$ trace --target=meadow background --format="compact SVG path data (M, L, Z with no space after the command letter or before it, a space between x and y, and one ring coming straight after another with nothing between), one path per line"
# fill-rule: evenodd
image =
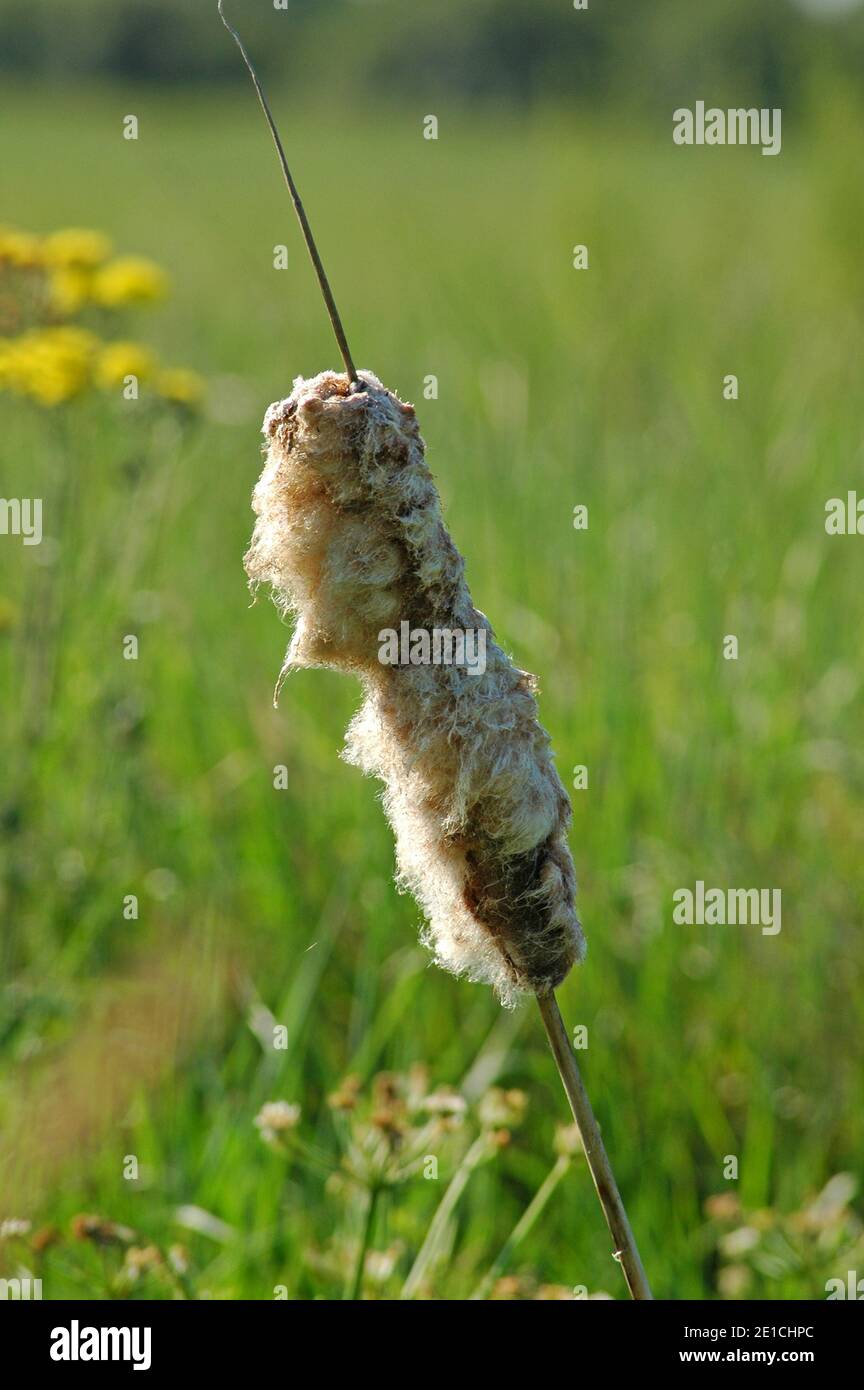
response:
M357 361L413 402L475 598L518 663L537 673L563 780L585 763L590 787L574 793L573 846L590 955L559 992L566 1021L589 1029L583 1070L656 1295L671 1298L811 1298L861 1264L862 1056L862 541L824 534L824 503L860 485L863 194L860 6L769 4L610 6L382 3L273 6L233 0L226 6L260 64ZM0 494L44 498L44 544L0 537L2 928L0 991L0 1221L13 1222L0 1241L0 1273L41 1275L46 1298L169 1297L398 1297L447 1189L416 1293L437 1298L493 1297L564 1297L575 1287L625 1296L588 1174L578 1157L562 1162L544 1210L501 1266L492 1263L555 1164L555 1131L567 1112L534 1009L503 1013L489 992L429 968L414 904L393 890L393 845L371 785L337 758L359 691L330 672L292 675L274 711L271 696L288 636L264 596L251 608L242 567L264 409L338 358L253 92L211 4L2 3L2 220L38 233L91 226L164 267L173 287L163 307L131 316L128 333L206 378L207 407L193 418L88 393L52 410L0 394ZM719 105L783 105L783 154L672 146L671 110L701 98ZM783 931L672 925L672 892L696 881L783 889ZM468 1104L462 1123L429 1137L399 1093L456 1087ZM369 1184L414 1144L439 1159L439 1179L399 1175L365 1225ZM264 1142L254 1117L275 1099L303 1110L280 1150ZM573 244L589 246L590 269L572 269ZM738 634L739 661L722 659L724 634ZM139 635L139 660L122 659L125 634ZM139 140L121 138L126 113L139 116ZM739 376L740 399L723 400L725 374ZM439 116L439 140L421 138L426 114ZM139 896L139 920L123 919L125 895ZM578 503L589 506L588 531L571 526ZM288 270L272 268L277 243L289 246ZM723 1179L725 1155L738 1156L738 1181ZM426 375L438 376L439 399L422 398Z

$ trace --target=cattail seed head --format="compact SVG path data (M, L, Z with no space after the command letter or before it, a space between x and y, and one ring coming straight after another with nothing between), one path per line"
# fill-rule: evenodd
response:
M269 407L263 423L268 455L252 501L257 520L245 564L251 583L269 582L279 607L297 617L283 669L322 666L356 673L364 686L365 700L349 727L344 757L384 782L384 805L396 835L399 880L418 900L428 920L426 936L439 964L472 979L490 982L507 1004L521 991L546 991L558 985L586 949L574 908L575 874L566 836L571 807L552 760L549 737L538 721L534 677L516 668L496 642L487 618L474 607L464 577L464 562L444 525L413 407L404 405L369 372L359 373L359 390L342 375L327 371L311 379L297 378L291 396ZM380 634L408 622L412 630L482 633L486 655L482 674L457 664L382 664Z

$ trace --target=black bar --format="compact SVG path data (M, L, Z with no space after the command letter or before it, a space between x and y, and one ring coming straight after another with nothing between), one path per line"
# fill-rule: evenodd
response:
M160 1377L167 1372L270 1375L281 1367L288 1379L306 1379L302 1368L310 1354L330 1373L341 1352L357 1372L390 1349L388 1380L408 1378L416 1373L413 1359L396 1350L405 1333L416 1333L431 1352L429 1337L459 1335L457 1362L462 1373L476 1356L478 1364L494 1364L506 1346L516 1355L554 1346L558 1357L599 1359L610 1373L677 1368L758 1366L772 1370L801 1365L824 1376L860 1364L861 1314L840 1300L779 1302L652 1302L574 1300L571 1304L501 1303L460 1305L455 1303L353 1303L231 1302L6 1302L0 1306L0 1346L14 1347L18 1368L63 1380L76 1374L125 1373ZM103 1338L101 1329L116 1329Z

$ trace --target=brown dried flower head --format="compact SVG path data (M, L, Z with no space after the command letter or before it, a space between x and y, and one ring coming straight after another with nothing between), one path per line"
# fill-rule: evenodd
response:
M414 893L428 920L427 938L439 964L470 979L490 982L508 1004L522 991L545 991L558 985L586 948L574 908L575 874L566 838L571 807L552 760L549 737L538 721L534 678L516 667L495 641L487 618L474 607L464 577L464 562L446 529L413 408L404 404L367 371L353 387L345 376L327 371L310 380L297 379L290 397L269 407L264 422L268 458L252 499L257 521L245 564L251 583L268 582L281 609L297 616L281 678L295 667L327 667L357 674L366 696L348 731L345 758L384 782L384 806L396 834L399 883ZM382 629L398 630L405 620L413 630L484 633L487 666L481 675L454 664L383 664L379 659Z
M97 1215L81 1213L72 1218L70 1225L73 1236L77 1239L90 1242L99 1246L130 1245L136 1238L136 1234L132 1229L120 1224L106 1220Z

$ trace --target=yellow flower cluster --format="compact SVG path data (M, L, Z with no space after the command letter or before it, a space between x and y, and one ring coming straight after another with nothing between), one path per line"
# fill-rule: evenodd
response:
M108 259L112 250L111 242L104 234L89 229L69 228L53 233L42 239L40 246L42 261L49 266L66 267L70 266L92 268L98 266ZM2 251L2 236L0 236L0 251Z
M42 405L53 406L80 393L90 381L97 340L87 331L70 325L31 331L16 338L0 340L0 387L30 396Z
M119 308L129 304L140 304L164 298L167 291L167 278L158 266L145 258L125 257L112 260L93 273L89 294L96 304L109 309Z
M72 227L42 237L0 225L0 281L7 310L6 329L27 329L13 337L0 337L0 388L29 397L45 407L59 405L92 387L137 396L139 386L146 386L154 396L191 408L200 405L204 394L203 380L193 372L180 368L162 368L150 349L131 341L104 342L85 327L65 322L88 309L116 310L159 300L167 294L168 278L158 265L144 257L114 257L111 241L99 231ZM7 285L2 279L11 272Z
M100 266L90 266L71 261L57 264L46 262L50 267L49 282L51 302L61 315L75 314L88 302L110 311L163 299L167 291L167 277L155 263L140 257L122 257L111 260Z
M182 368L161 368L151 350L142 345L129 341L116 341L102 346L95 364L94 373L96 385L106 390L123 388L132 377L139 383L151 385L157 394L165 400L192 407L200 405L204 394L204 384L198 373Z
M154 354L143 345L126 341L104 342L88 331L76 326L64 325L30 331L15 338L0 339L0 387L30 398L44 406L55 406L71 399L93 386L108 392L126 390L134 383L135 397L140 386L150 386L157 397L192 408L202 404L205 384L197 374L185 369L160 367Z
M48 275L51 301L61 315L74 314L88 302L110 310L159 300L167 294L168 283L166 275L154 262L142 257L111 257L112 246L108 238L98 231L74 228L64 229L42 238L0 225L0 265L40 270Z

